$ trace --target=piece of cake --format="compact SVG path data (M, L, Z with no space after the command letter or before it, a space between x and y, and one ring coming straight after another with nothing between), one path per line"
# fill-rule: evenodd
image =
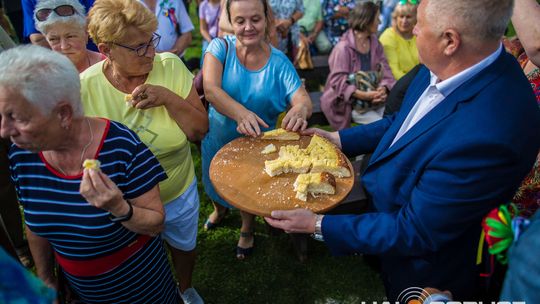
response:
M314 173L321 172L329 172L338 177L350 177L351 175L347 161L339 149L332 143L328 140L315 134L306 149L309 152L312 163L312 167L310 172Z
M307 173L311 166L311 162L307 159L286 159L278 158L274 160L269 160L265 161L265 172L271 177L279 175L285 173Z
M262 139L266 139L271 140L271 139L276 140L297 140L301 139L299 134L295 132L291 132L281 128L273 130L269 131L263 133Z
M296 198L306 202L307 200L308 193L310 193L314 196L318 194L328 194L332 195L335 194L336 187L336 183L335 179L333 175L327 172L322 172L318 173L299 174L296 179L294 183L294 189L296 192Z
M270 144L266 146L261 152L261 154L269 154L277 151L277 149L275 145L274 144Z
M133 100L133 98L132 94L126 94L124 98L126 102L129 102Z
M279 151L278 158L274 160L265 161L265 172L271 176L275 176L280 174L289 172L302 173L313 172L311 173L329 172L335 176L340 177L350 177L351 173L346 159L336 146L329 141L315 134L306 149L302 149L297 145L290 145L282 146Z
M83 167L86 169L90 169L99 170L100 168L100 161L96 159L86 159L83 163Z

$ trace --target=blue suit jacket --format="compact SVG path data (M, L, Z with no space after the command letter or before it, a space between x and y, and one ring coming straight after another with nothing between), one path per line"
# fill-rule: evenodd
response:
M343 150L348 156L374 152L362 180L365 187L372 197L376 211L361 215L325 216L322 225L323 235L333 254L366 253L380 255L389 299L393 300L407 287L434 287L452 292L456 299L473 300L477 276L475 263L482 217L495 207L511 198L518 185L532 166L540 146L540 113L528 81L514 58L503 51L494 63L463 84L418 122L391 147L391 143L410 110L429 84L429 71L424 67L409 86L400 113L374 123L340 131Z

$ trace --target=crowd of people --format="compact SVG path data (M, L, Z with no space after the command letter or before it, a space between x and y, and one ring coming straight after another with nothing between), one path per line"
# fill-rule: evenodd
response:
M325 242L334 255L367 254L378 259L388 301L401 301L400 294L409 287L425 287L424 301L493 300L539 302L540 267L537 261L540 196L540 25L540 4L535 0L453 0L381 0L204 0L195 2L202 41L201 58L194 63L184 57L192 41L194 25L188 14L190 1L170 0L21 0L24 16L23 46L16 46L13 28L3 14L0 19L0 210L0 265L22 275L11 283L33 287L20 293L14 286L5 299L27 298L41 303L78 301L85 303L205 303L192 282L196 258L200 195L206 195L214 207L202 227L211 234L234 208L218 194L209 177L211 160L222 147L240 136L259 137L262 132L279 127L306 135L319 134L333 143L350 158L368 154L361 181L370 210L362 214L323 215L304 209L276 210L264 221L288 233L307 233ZM310 54L327 54L329 70L319 104L333 131L307 127L314 106L294 64L300 43L307 43ZM506 280L488 291L479 269L483 236L491 237L488 250L509 266ZM234 254L238 260L248 259L255 249L255 215L239 210L242 221ZM511 234L493 234L490 215L506 213L508 203L515 222L499 216ZM199 193L190 143L200 143L203 193ZM200 69L205 102L201 102L192 71ZM493 249L494 235L506 242L505 251ZM82 166L86 159L99 160L99 169ZM38 281L24 269L34 267ZM516 37L505 36L514 28Z

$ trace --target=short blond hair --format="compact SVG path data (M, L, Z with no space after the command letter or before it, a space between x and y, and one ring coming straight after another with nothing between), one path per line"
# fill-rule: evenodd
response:
M157 30L158 23L156 18L150 10L138 1L134 0L96 0L88 15L88 31L90 36L96 44L119 41L125 34L128 27L134 27L145 33L151 34Z
M398 16L410 14L416 19L417 17L417 7L419 6L410 3L402 4L398 3L395 8L392 14L392 20L394 23Z

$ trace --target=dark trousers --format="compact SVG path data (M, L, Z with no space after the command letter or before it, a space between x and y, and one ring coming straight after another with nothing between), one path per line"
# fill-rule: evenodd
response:
M10 144L8 140L1 139L0 142L0 219L2 223L2 229L9 237L13 246L17 249L26 247L26 242L23 236L22 219L17 198L15 189L11 182L9 167L9 163L7 155Z

